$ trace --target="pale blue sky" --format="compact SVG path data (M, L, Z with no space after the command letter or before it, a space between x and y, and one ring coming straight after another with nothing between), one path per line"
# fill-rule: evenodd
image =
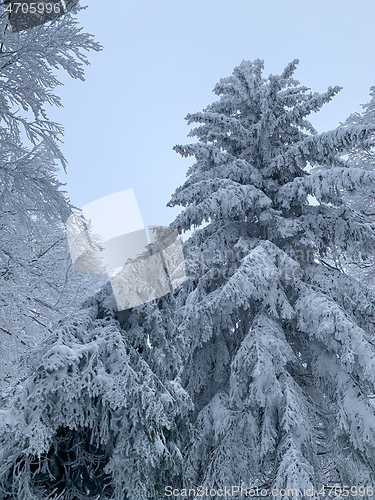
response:
M172 150L173 145L190 143L185 117L188 112L199 111L215 99L212 89L219 78L229 76L242 59L265 59L265 76L271 73L280 73L288 62L298 57L301 62L294 76L315 91L324 92L328 86L339 85L344 87L340 94L312 120L320 132L334 128L352 112L360 110L359 104L369 101L369 87L375 84L375 2L371 0L358 1L332 0L305 2L298 0L273 1L233 0L191 0L187 2L167 0L138 0L132 3L91 0L88 9L78 14L84 30L93 34L104 47L102 52L89 54L91 65L86 69L86 82L74 81L64 76L65 86L57 89L66 108L51 111L50 117L65 126L64 152L69 162L68 173L59 176L67 185L68 194L75 205L80 206L118 191L134 188L145 225L167 225L179 211L165 207L174 189L184 181L186 171L193 159L183 159Z

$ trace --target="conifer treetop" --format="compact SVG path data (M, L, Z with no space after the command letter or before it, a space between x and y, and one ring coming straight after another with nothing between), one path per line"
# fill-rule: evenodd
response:
M361 124L342 127L335 131L319 134L306 118L313 112L317 112L341 90L340 86L329 87L325 93L311 92L309 88L301 85L293 76L298 63L297 59L291 62L280 75L270 75L267 79L262 76L264 62L258 59L253 62L243 60L230 77L221 79L213 91L220 98L200 112L186 115L187 124L200 124L189 132L189 137L198 137L198 143L184 146L175 146L174 150L184 156L196 156L196 162L188 171L188 178L184 185L176 190L168 206L180 205L185 206L191 203L191 186L206 181L202 186L207 194L217 191L220 186L212 180L225 178L241 185L251 184L260 189L273 200L280 186L292 181L297 177L307 176L306 166L344 167L346 163L338 156L356 145L363 147L369 142L374 126ZM186 222L180 226L182 230L190 229Z

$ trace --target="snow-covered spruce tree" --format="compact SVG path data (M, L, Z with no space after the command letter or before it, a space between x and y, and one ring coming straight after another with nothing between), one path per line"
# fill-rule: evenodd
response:
M51 499L68 500L98 499L135 500L158 499L164 497L165 484L181 484L182 467L181 432L188 433L187 415L191 407L190 398L182 388L178 377L172 377L178 359L168 347L173 330L168 313L161 317L160 308L166 313L170 305L170 298L164 298L131 311L115 312L113 297L108 289L103 289L78 312L61 321L54 333L29 355L30 373L25 380L3 393L3 407L0 412L0 499L19 500ZM144 333L148 331L154 332L149 338Z
M48 331L49 325L62 311L66 312L72 304L76 305L84 287L93 282L92 278L82 277L72 269L67 248L64 223L71 211L71 206L60 189L61 185L55 175L59 164L65 168L66 161L59 147L63 130L61 126L49 120L46 111L46 105L61 106L60 98L53 91L59 83L53 72L58 68L65 70L74 78L83 79L83 66L88 63L84 51L101 49L91 36L82 32L77 23L75 14L68 14L51 23L18 33L11 33L4 4L1 8L0 28L0 283L0 386L6 380L6 376L18 373L19 367L15 362L20 351L40 340Z
M184 473L185 488L201 485L215 489L232 486L297 489L302 497L304 489L334 484L371 487L374 481L375 465L375 419L373 401L375 390L375 320L374 295L331 264L340 254L359 262L374 253L375 229L363 215L346 205L343 193L363 186L374 196L375 173L350 166L340 157L357 147L359 152L371 147L375 122L346 124L330 132L318 134L305 118L331 100L340 89L335 87L322 94L312 92L293 78L298 60L291 62L280 75L262 76L263 61L242 61L230 77L220 80L213 90L220 98L201 112L187 115L188 124L199 124L188 135L198 138L198 143L174 147L183 156L196 157L184 185L176 190L168 205L185 207L173 224L180 232L196 228L186 245L190 279L182 285L176 297L177 306L175 340L185 358L181 380L194 402L194 437L188 445ZM319 200L317 205L309 204L309 195Z

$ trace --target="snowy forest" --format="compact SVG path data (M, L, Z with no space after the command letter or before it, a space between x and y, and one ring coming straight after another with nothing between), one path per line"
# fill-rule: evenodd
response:
M185 181L165 203L181 210L171 225L181 235L188 234L183 246L187 278L174 292L131 309L118 312L107 276L78 273L72 266L64 224L74 209L55 173L67 165L62 146L63 128L48 117L48 106L61 106L56 70L64 70L71 78L83 80L88 51L101 51L101 45L78 25L77 14L83 7L77 6L56 20L13 34L4 10L0 22L0 500L160 500L166 498L277 498L374 497L375 457L375 86L370 89L368 102L335 129L318 133L308 119L339 94L341 87L330 87L322 94L297 81L298 59L288 62L281 74L265 76L263 60L243 61L215 85L213 101L205 109L186 115L191 142L173 147L178 154L192 159Z

